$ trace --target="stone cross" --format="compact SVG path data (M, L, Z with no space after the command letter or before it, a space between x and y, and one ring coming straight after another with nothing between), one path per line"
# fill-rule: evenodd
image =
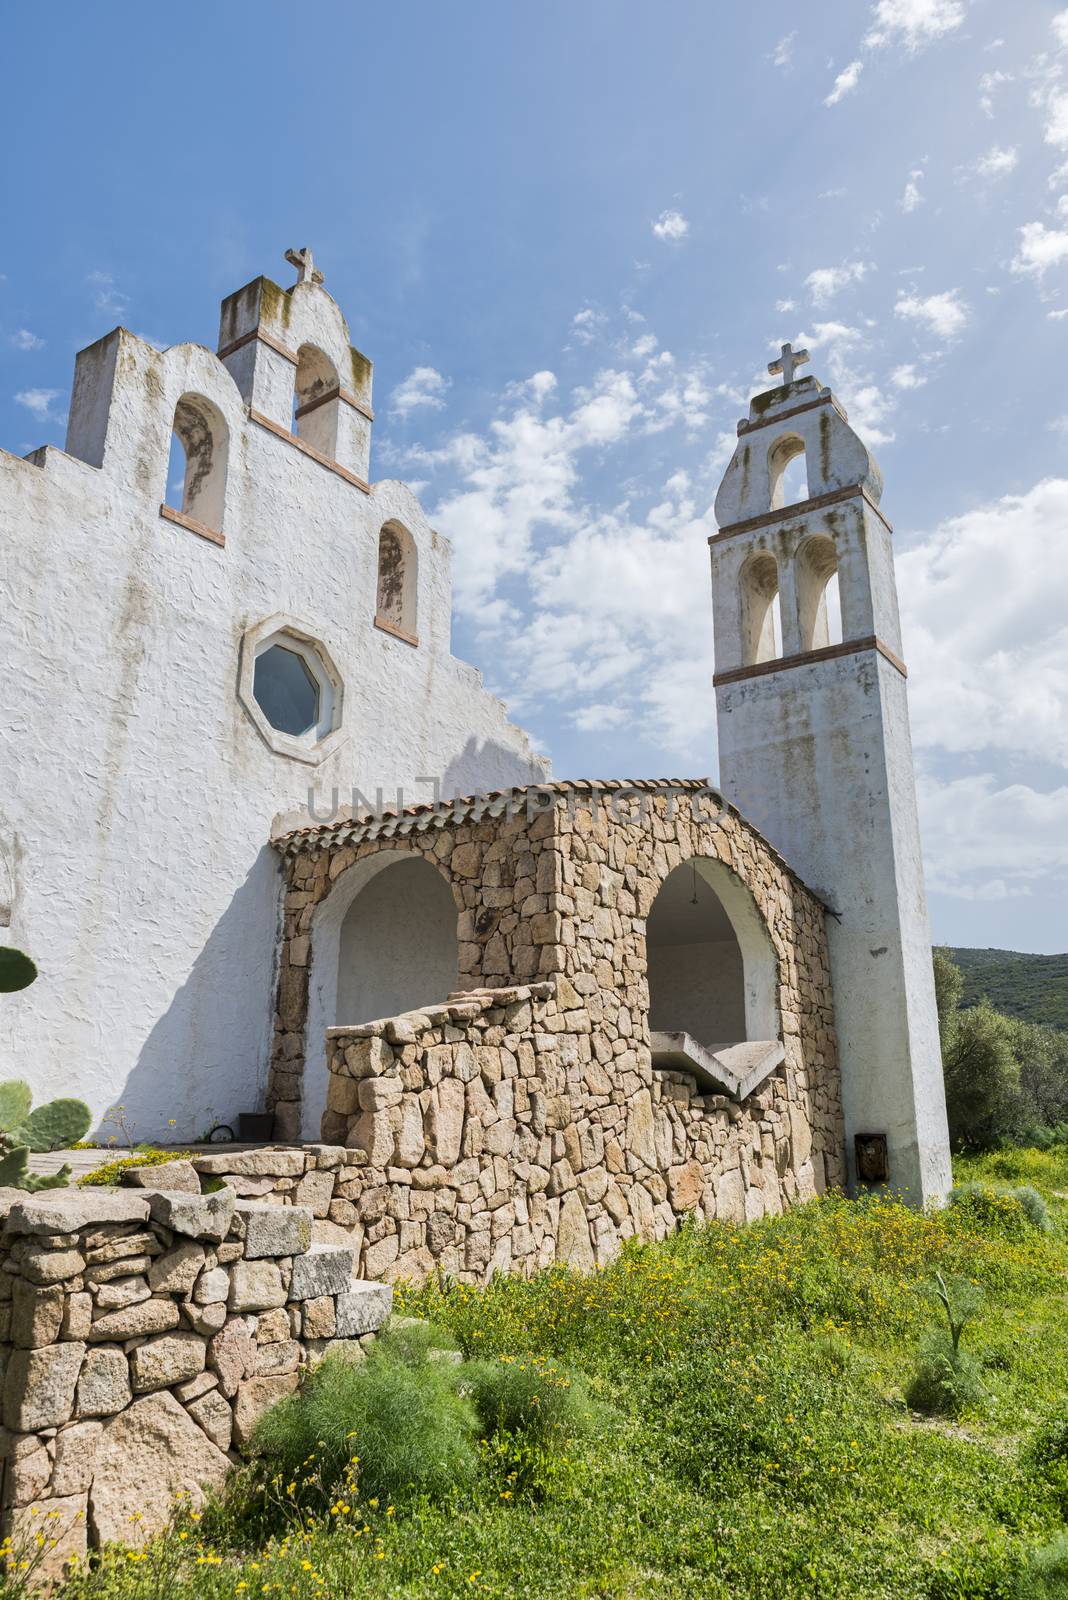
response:
M314 284L322 284L324 280L323 272L315 267L311 247L303 247L299 250L293 249L286 250L285 259L298 270L298 284L308 281Z
M789 386L793 381L796 368L810 360L809 352L805 350L794 351L791 344L787 342L781 346L781 353L780 358L768 364L768 373L774 375L782 374L784 386Z

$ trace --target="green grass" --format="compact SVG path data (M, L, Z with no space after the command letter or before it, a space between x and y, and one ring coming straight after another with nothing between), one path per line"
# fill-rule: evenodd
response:
M485 1288L449 1285L398 1294L401 1311L433 1321L477 1368L442 1367L475 1403L477 1471L434 1495L392 1477L389 1499L349 1476L318 1501L247 1479L201 1522L187 1521L135 1561L115 1552L70 1585L63 1600L247 1600L253 1596L461 1597L471 1594L565 1600L1017 1600L1068 1594L1068 1201L1068 1153L1015 1151L960 1162L959 1180L1007 1189L1032 1183L1049 1203L1050 1230L1019 1224L1020 1208L961 1206L924 1218L890 1201L826 1200L747 1228L691 1227L658 1245L628 1248L613 1265L587 1278L554 1269L528 1282L506 1277ZM954 1417L920 1417L902 1398L940 1314L927 1291L935 1272L979 1286L979 1309L961 1339L981 1378L981 1395ZM530 1371L547 1371L582 1388L574 1424L529 1428ZM555 1471L534 1457L551 1446Z
M1068 1029L1068 954L1047 955L1022 953L990 948L951 948L949 953L964 976L963 1006L970 1008L986 997L998 1012L1027 1021Z

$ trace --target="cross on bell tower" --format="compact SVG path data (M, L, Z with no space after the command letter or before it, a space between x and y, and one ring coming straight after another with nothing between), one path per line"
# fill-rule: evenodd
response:
M318 285L323 284L324 276L321 270L315 267L312 251L310 247L305 246L300 249L288 249L285 254L285 260L298 270L298 285L307 282Z
M768 364L768 372L772 377L782 373L783 385L787 387L793 382L796 368L810 361L810 356L807 350L793 350L791 342L781 345L781 356Z

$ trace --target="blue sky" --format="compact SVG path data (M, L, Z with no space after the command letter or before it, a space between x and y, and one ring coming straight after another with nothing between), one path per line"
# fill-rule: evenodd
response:
M566 776L716 773L706 541L713 497L738 418L780 339L802 339L880 459L896 540L933 926L937 939L1039 950L1068 948L1068 12L1035 0L824 0L820 7L586 0L462 4L187 4L180 15L114 0L105 7L13 10L4 23L9 75L0 112L7 224L0 282L0 440L17 454L62 438L74 351L119 322L162 345L190 338L215 346L218 300L261 271L290 283L284 248L309 242L375 371L374 477L407 477L456 548L456 651L474 661Z

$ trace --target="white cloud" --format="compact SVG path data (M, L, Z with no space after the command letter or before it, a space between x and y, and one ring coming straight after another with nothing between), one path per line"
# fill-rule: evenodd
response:
M797 30L783 36L776 45L772 58L773 64L779 68L786 68L791 64L794 45L797 37Z
M1068 308L1048 310L1046 316L1048 320L1059 321L1068 316Z
M443 409L445 402L444 397L451 383L431 366L417 366L392 392L389 407L391 414L404 418L418 408Z
M506 398L523 401L528 399L536 406L542 405L557 388L557 378L551 371L542 370L533 374L530 378L510 386L506 392Z
M1068 765L1068 623L1052 565L1068 522L1068 480L1049 478L1022 495L1010 495L950 519L896 558L906 657L911 670L910 699L915 744L959 753L998 749L1044 762ZM996 579L997 605L990 604L991 575Z
M1031 275L1041 280L1050 268L1059 265L1068 258L1068 230L1049 230L1042 222L1032 222L1021 227L1018 253L1011 263L1011 270L1018 275Z
M869 48L878 48L894 43L901 43L910 53L956 30L964 20L965 8L961 0L878 0L873 9L873 24L863 43Z
M995 145L975 162L975 169L980 178L991 179L1004 176L1015 170L1019 162L1018 152L1015 147L1000 147Z
M112 274L101 270L95 270L87 275L87 283L92 291L94 307L97 311L109 316L120 318L124 316L129 302L128 296L118 289Z
M59 397L60 391L47 388L33 388L16 393L14 398L17 403L27 409L40 421L56 420L51 413L52 402Z
M580 345L590 344L595 340L606 321L605 314L589 306L581 308L573 317L570 327L570 337Z
M796 311L797 307L797 303L791 299L784 299L776 302L775 308L778 313L783 314L787 314Z
M918 783L919 799L929 891L969 901L994 903L1038 893L1064 893L1068 871L1068 786L1043 792L1022 783L1002 784L991 774L974 774L936 783L930 775L921 772Z
M523 718L549 709L590 736L632 723L640 725L643 738L678 757L690 771L695 748L710 753L714 725L706 538L712 527L704 510L708 499L703 467L699 501L686 471L671 470L648 505L637 480L627 487L644 505L587 503L587 472L603 459L629 469L636 441L682 429L708 436L714 409L727 399L697 363L686 368L667 352L648 351L638 372L605 368L586 384L562 395L550 374L509 387L501 415L482 432L455 434L436 450L414 449L407 454L417 469L430 468L438 491L431 518L453 542L456 609L487 641L497 663L494 690L507 696L512 713ZM488 641L507 630L507 652Z
M921 167L910 172L900 203L900 209L907 214L917 209L923 202L923 197L919 188L919 183L924 175Z
M658 343L657 337L650 333L640 336L631 347L631 355L636 358L642 359L651 355L656 351Z
M999 69L982 75L979 80L980 98L979 104L981 109L987 117L992 118L994 114L994 92L1004 84L1014 81L1013 75Z
M689 220L677 209L670 209L662 212L658 218L651 223L652 232L658 239L678 242L688 236L690 229Z
M862 329L833 321L815 324L810 332L799 333L796 343L810 347L815 353L821 367L825 367L832 386L848 411L851 422L868 443L877 446L892 442L894 435L891 425L897 397L875 382L871 373L861 364L867 341Z
M578 709L572 713L570 719L575 727L581 732L600 732L620 727L630 720L632 714L622 707L610 704L595 703Z
M1068 93L1061 91L1052 91L1045 99L1047 118L1044 130L1045 142L1060 150L1068 149Z
M927 376L918 373L914 364L903 364L896 367L891 371L890 381L896 388L907 391L923 387L927 382Z
M856 59L851 62L837 75L831 90L824 100L824 104L829 107L836 105L846 96L856 90L863 68L863 63L860 59Z
M35 351L44 348L46 341L25 328L20 328L10 336L10 343L18 349L25 351Z
M919 323L940 339L949 340L958 336L967 325L971 315L970 308L961 298L957 289L921 297L914 293L900 293L894 308L895 315Z
M1050 24L1057 46L1063 49L1068 47L1068 10L1062 10L1051 18Z
M1025 274L1035 278L1044 278L1051 267L1057 267L1068 258L1068 230L1053 229L1042 222L1026 222L1020 230L1020 247L1012 260L1012 270L1018 274Z
M843 263L836 267L827 267L815 269L803 280L815 305L823 306L841 290L849 285L863 280L869 269L869 264L858 261Z

